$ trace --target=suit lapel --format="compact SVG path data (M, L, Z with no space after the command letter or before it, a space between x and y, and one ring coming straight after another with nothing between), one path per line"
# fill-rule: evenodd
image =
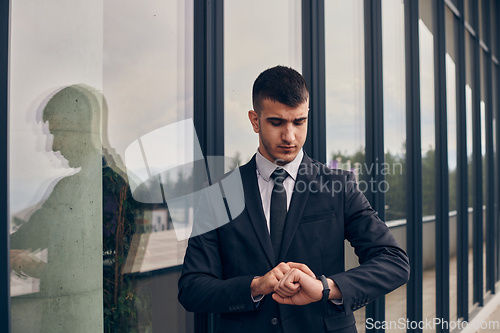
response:
M306 205L309 194L309 185L315 178L319 170L318 167L313 164L311 159L304 153L304 156L298 172L291 201L287 215L283 235L279 258L281 262L283 260L291 244Z
M276 265L271 241L265 216L263 210L262 202L257 178L256 169L255 154L252 159L247 164L243 165L240 169L244 191L246 206L252 224L256 234L263 249L272 267Z

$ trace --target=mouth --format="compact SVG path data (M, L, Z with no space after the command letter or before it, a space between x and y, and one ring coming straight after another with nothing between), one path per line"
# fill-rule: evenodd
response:
M281 146L277 146L281 149L285 151L290 151L296 148L294 147L296 146L279 145Z

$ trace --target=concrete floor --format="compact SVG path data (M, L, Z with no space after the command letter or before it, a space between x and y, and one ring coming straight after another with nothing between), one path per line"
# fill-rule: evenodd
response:
M496 333L500 332L500 307L499 305L496 309L488 318L483 324L485 325L484 327L488 326L488 328L478 330L479 333Z
M435 269L425 270L423 276L423 314L424 322L427 318L431 322L436 316L435 304L436 298ZM386 296L386 322L392 321L398 323L399 318L406 318L406 286L403 286L387 295ZM457 322L457 266L456 257L452 257L449 262L450 270L450 322ZM363 333L366 331L365 322L365 307L355 312L358 332ZM472 300L472 249L469 254L469 309L473 307ZM500 305L487 321L500 322ZM403 329L396 327L386 329L386 333L405 333L407 329ZM500 328L491 328L493 329L479 330L478 332L483 333L500 332ZM424 328L423 332L428 333L435 332L434 329Z

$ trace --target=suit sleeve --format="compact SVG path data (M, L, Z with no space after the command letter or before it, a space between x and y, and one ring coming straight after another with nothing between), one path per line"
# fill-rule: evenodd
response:
M196 210L193 234L198 236L190 238L184 259L183 269L178 284L179 290L178 299L187 311L209 313L207 312L220 313L237 312L254 310L254 303L251 297L250 286L254 276L242 276L226 279L223 275L223 264L220 249L220 239L218 230L213 227L217 225L215 215L210 207L210 198L202 196ZM202 233L197 230L201 226L201 230L213 230Z
M406 283L409 279L410 267L407 255L398 245L386 224L380 220L366 198L359 189L353 173L349 173L346 179L344 205L345 236L354 248L356 254L359 258L360 266L329 277L337 284L342 294L346 312L351 312L388 293Z
M193 312L212 312L216 313L248 311L253 310L254 306L251 296L250 285L254 276L244 276L232 278L224 280L222 276L222 265L219 253L219 248L217 230L215 230L190 239L185 257L182 274L179 280L179 300L186 310Z

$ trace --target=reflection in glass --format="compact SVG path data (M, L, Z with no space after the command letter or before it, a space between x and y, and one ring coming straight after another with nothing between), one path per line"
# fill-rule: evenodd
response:
M482 223L482 264L482 279L483 295L485 294L486 288L486 244L485 240L486 224L486 208L487 198L486 194L487 188L487 182L486 142L486 102L485 104L486 96L486 84L491 85L486 79L485 71L486 61L484 52L481 48L479 51L479 74L480 84L479 86L481 95L479 105L480 126L481 136L480 140L481 148L481 154L480 152L481 160L482 178L480 181L482 190L482 203L481 201L482 213L481 217ZM480 26L483 26L482 16L479 17ZM483 2L478 2L480 13Z
M327 164L339 168L357 169L359 173L363 172L363 168L356 168L355 163L364 163L365 130L364 81L364 51L363 4L360 0L347 2L336 0L325 3L325 30L326 84L326 104Z
M17 3L12 8L12 30L10 75L10 189L12 276L12 332L81 332L152 331L153 327L168 327L174 332L186 332L186 314L177 302L177 269L150 274L146 268L162 269L181 264L186 243L177 241L167 206L141 203L133 199L129 182L124 155L126 147L135 140L161 126L192 117L192 1L177 0L140 2L89 0L82 4L62 5L54 1ZM176 182L175 186L186 188L186 184ZM193 149L186 143L185 150Z
M469 209L468 207L469 215L469 235L473 234L472 222L473 204L473 189L472 185L473 179L472 165L473 151L473 141L472 134L473 136L472 117L473 119L472 110L472 91L471 87L467 83L466 88L466 110L467 132L467 144L468 176L468 185L469 193L468 197ZM472 243L470 243L469 254L468 263L469 261L469 274L468 278L469 283L468 308L471 309L473 305L473 272Z
M89 19L102 17L102 2L92 0L67 6L53 2L17 2L12 4L10 16L9 113L9 201L11 244L11 310L12 332L91 332L102 331L102 272L101 217L102 207L101 184L101 152L102 146L100 133L102 105L102 21Z
M102 96L91 88L81 85L75 85L58 91L39 107L38 121L43 122L47 137L47 152L58 152L76 172L60 180L47 192L43 202L20 214L13 216L10 241L11 249L12 307L13 331L49 332L59 331L61 326L73 331L81 332L100 329L99 320L102 314L101 265L101 221L100 217L101 203L101 154L100 127ZM95 321L78 325L82 319L81 312Z
M390 186L390 190L386 194L386 221L406 219L406 205L404 168L406 149L405 144L406 140L405 77L404 26L404 5L396 1L386 0L382 2L383 24L383 48L384 60L383 64L384 92L384 126L385 130L384 137L386 163L390 164L391 170L398 171L385 176Z
M422 131L421 135L422 139L422 161L423 183L423 216L429 216L434 215L435 211L434 166L435 135L434 112L434 74L433 51L433 36L431 32L424 23L420 19L419 23L420 45L420 73L421 117Z
M233 0L224 2L224 86L225 156L234 158L240 165L247 162L256 151L258 144L258 135L253 132L248 116L248 111L253 109L251 96L253 83L257 76L266 69L278 65L288 66L300 72L302 68L301 45L301 2L297 0L281 0L271 1L259 0L253 1Z
M495 163L494 161L495 166L494 171L495 169L498 174L498 170L500 170L499 160L498 156L499 152L499 147L497 144L497 138L499 134L498 132L499 120L498 116L500 112L499 107L499 98L498 94L494 93L492 94L493 112L493 127L492 125L493 133L493 156L495 156ZM492 86L493 92L498 92L498 76L499 70L498 65L492 63ZM495 274L498 274L499 268L497 265L495 269ZM496 244L495 251L498 251L499 244ZM496 178L498 184L499 179L497 174ZM495 263L498 263L498 256Z
M420 72L421 120L422 174L422 186L423 194L422 207L424 223L424 235L434 235L435 211L435 138L434 65L433 35L431 31L422 20L419 20ZM431 320L436 316L435 264L434 260L427 262L426 258L435 258L435 237L423 237L424 260L423 267L424 268L423 285L423 318ZM430 332L429 328L424 328L423 332Z
M485 24L483 16L483 6L485 5L486 1L484 2L481 0L476 0L478 1L472 4L475 6L477 6L477 10L478 16L477 15L478 20L479 36L480 39L484 41L484 24ZM486 46L489 47L489 45Z
M490 3L491 9L489 10L490 14L490 20L491 28L490 26L491 36L491 48L492 56L494 56L498 59L499 55L498 44L498 36L500 27L500 23L496 16L498 12L498 6L500 6L500 3L497 1L491 1Z
M457 320L457 201L458 197L457 186L457 139L458 135L457 130L457 105L456 64L457 54L455 44L455 38L458 25L457 19L450 9L446 8L445 18L446 36L446 57L445 61L446 69L446 92L447 114L448 164L449 186L449 254L450 258L449 269L449 291L450 299L449 304L450 322Z
M405 64L404 25L404 5L401 1L387 0L382 0L382 30L383 52L383 81L385 162L389 166L390 172L385 176L390 188L386 193L386 208L385 213L386 221L391 227L391 231L397 239L398 243L404 248L406 243L406 233L404 223L406 223L406 176L405 172L406 152ZM386 321L396 321L400 318L406 318L406 285L386 295ZM405 332L396 328L386 329L386 332ZM400 222L404 222L402 226Z
M481 129L481 142L482 176L482 182L483 200L482 204L483 212L482 217L483 223L483 256L482 254L483 262L483 294L487 293L486 292L486 244L484 234L486 230L486 192L488 184L487 174L486 147L486 124L485 120L486 112L486 105L484 101L481 101L480 104ZM482 90L484 89L484 85L481 85Z
M493 140L494 156L496 156L497 150L498 149L497 144L497 136L498 112L499 108L498 99L499 98L498 94L494 93L492 94L493 110ZM492 66L493 69L492 74L492 81L493 87L492 85L493 92L499 91L498 90L498 65L494 64ZM494 170L498 170L500 169L496 169Z
M473 178L472 169L473 145L473 137L472 117L473 119L472 110L472 89L467 83L466 88L466 108L467 130L467 145L468 167L469 182L468 186L470 190L469 193L469 209L472 209L473 204L472 189L472 182Z
M468 197L469 225L469 235L473 234L472 222L473 204L473 189L472 185L473 179L472 165L473 151L473 137L472 117L473 119L472 110L472 89L468 82L466 85L466 111L467 133L467 144L468 176L468 185L469 193ZM468 287L469 291L468 300L468 308L471 309L473 304L473 285L472 248L470 248L468 261L469 265ZM470 61L469 52L466 52L467 66L468 68L470 65ZM466 34L466 50L471 50L467 48L468 34ZM469 72L467 72L467 81L471 80L470 77Z
M133 196L137 187L143 185L145 168L138 167L147 160L147 171L153 176L160 174L163 167L170 167L178 171L176 175L164 180L163 192L151 191L149 195L169 198L179 193L190 193L193 189L193 180L198 174L175 168L191 158L199 157L191 129L172 131L161 140L158 129L193 118L192 48L193 42L193 0L150 0L139 2L130 0L120 1L104 1L104 58L103 91L107 101L108 115L107 123L103 130L111 148L105 160L110 167L102 170L104 179L115 179L117 173L125 179L126 195L119 196L116 189L121 187L109 181L103 183L103 195L106 199L104 210L104 245L107 250L104 265L104 324L106 332L118 329L124 331L154 331L168 326L172 332L186 332L186 314L176 300L177 284L165 281L176 281L178 273L173 268L169 273L158 270L181 265L187 243L178 240L172 215L181 216L188 223L192 218L193 207L192 203L179 210L161 200L140 200ZM126 151L129 146L134 146L140 140L144 159L132 154L127 156ZM126 213L134 216L116 221L114 217ZM164 313L158 317L158 311Z
M363 1L359 0L351 1L334 0L325 2L325 63L326 71L325 75L326 85L326 133L327 165L332 168L351 170L356 172L359 181L362 176L365 159L365 106L364 73L364 35L363 12ZM364 307L354 313L356 317L358 332L365 332L365 309ZM366 190L366 184L360 184L360 190ZM349 245L345 251L352 252L352 248ZM358 265L356 260L354 266Z
M463 0L464 16L465 21L472 23L471 21L470 4L471 1L469 0Z
M456 261L457 239L456 235L457 229L457 213L456 209L457 195L457 142L456 101L456 65L451 57L447 52L446 57L446 80L447 102L448 160L449 186L449 202L450 218L449 222L450 234L450 298L450 321L456 320L457 316L457 274Z

